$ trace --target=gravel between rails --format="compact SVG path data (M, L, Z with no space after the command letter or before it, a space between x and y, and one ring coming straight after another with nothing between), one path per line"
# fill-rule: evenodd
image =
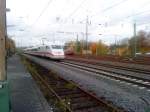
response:
M92 91L98 95L100 97L104 97L108 100L112 101L113 103L126 109L130 112L145 112L145 108L149 108L150 100L150 92L149 92L144 89L140 89L136 87L130 87L130 85L125 84L121 83L108 79L104 77L99 77L97 74L84 71L74 68L67 66L62 65L59 63L38 58L31 56L27 56L29 57L38 63L39 63L45 67L51 69L52 69L60 75L63 76L63 77L74 81L81 85L85 88Z

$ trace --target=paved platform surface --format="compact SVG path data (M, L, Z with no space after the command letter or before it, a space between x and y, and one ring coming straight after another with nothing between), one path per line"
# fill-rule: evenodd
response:
M27 71L23 64L22 64L20 59L19 56L14 56L8 59L7 70L7 74L9 83L10 91L10 96L12 108L13 112L53 112L49 109L51 109L44 97L37 86L35 82L32 78L31 76Z

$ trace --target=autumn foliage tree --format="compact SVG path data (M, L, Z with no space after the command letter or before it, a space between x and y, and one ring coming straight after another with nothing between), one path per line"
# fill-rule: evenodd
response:
M140 53L144 54L148 52L150 52L150 32L148 33L144 31L140 31L138 32L136 37L131 37L130 39L126 38L121 40L120 42L116 44L112 44L110 47L110 49L111 53L116 55L123 56L133 56L135 55L135 51L136 49L136 53Z
M98 42L92 42L90 45L90 50L91 50L93 55L104 55L108 54L109 49L107 45L106 45L100 41Z
M96 55L97 49L97 43L93 42L90 44L90 49L93 55Z
M15 53L15 43L12 39L8 38L6 38L6 46L7 52L7 56L9 56Z
M67 43L66 42L66 46L68 46L67 50L68 49L73 48L72 50L77 54L85 54L86 50L88 51L88 55L90 52L90 54L95 55L103 55L107 54L109 49L107 48L109 47L100 41L98 42L90 42L86 43L86 41L82 40L81 41L77 40L78 41L71 41Z
M143 31L141 31L138 33L137 40L137 46L138 50L137 48L138 52L144 53L149 52L150 52L150 33L147 33Z
M109 50L109 47L101 41L100 40L97 44L97 55L104 55L108 54Z
M129 41L129 47L132 55L133 53L134 55L134 48L136 45L136 52L139 52L143 54L147 52L150 52L150 32L148 33L144 31L139 31L136 37L132 37Z

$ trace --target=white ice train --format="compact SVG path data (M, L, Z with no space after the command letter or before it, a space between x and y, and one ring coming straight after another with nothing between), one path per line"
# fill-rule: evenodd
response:
M25 49L25 53L28 54L39 56L43 57L47 57L51 59L57 60L61 60L65 58L64 49L63 51L63 46L58 44L45 44L47 45L42 45L35 47Z

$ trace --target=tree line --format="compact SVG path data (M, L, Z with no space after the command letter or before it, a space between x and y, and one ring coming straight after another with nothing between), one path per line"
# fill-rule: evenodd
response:
M16 49L15 43L12 39L7 37L6 40L6 48L7 56L10 56L14 54Z
M93 55L114 55L130 57L135 55L135 53L139 53L144 54L148 52L150 52L150 32L140 31L139 30L136 37L126 38L125 38L114 43L110 45L107 45L100 40L97 42L87 42L84 40L80 40L79 42L78 38L76 41L71 41L66 43L65 46L68 46L65 48L70 48L77 54L85 54L87 53Z

